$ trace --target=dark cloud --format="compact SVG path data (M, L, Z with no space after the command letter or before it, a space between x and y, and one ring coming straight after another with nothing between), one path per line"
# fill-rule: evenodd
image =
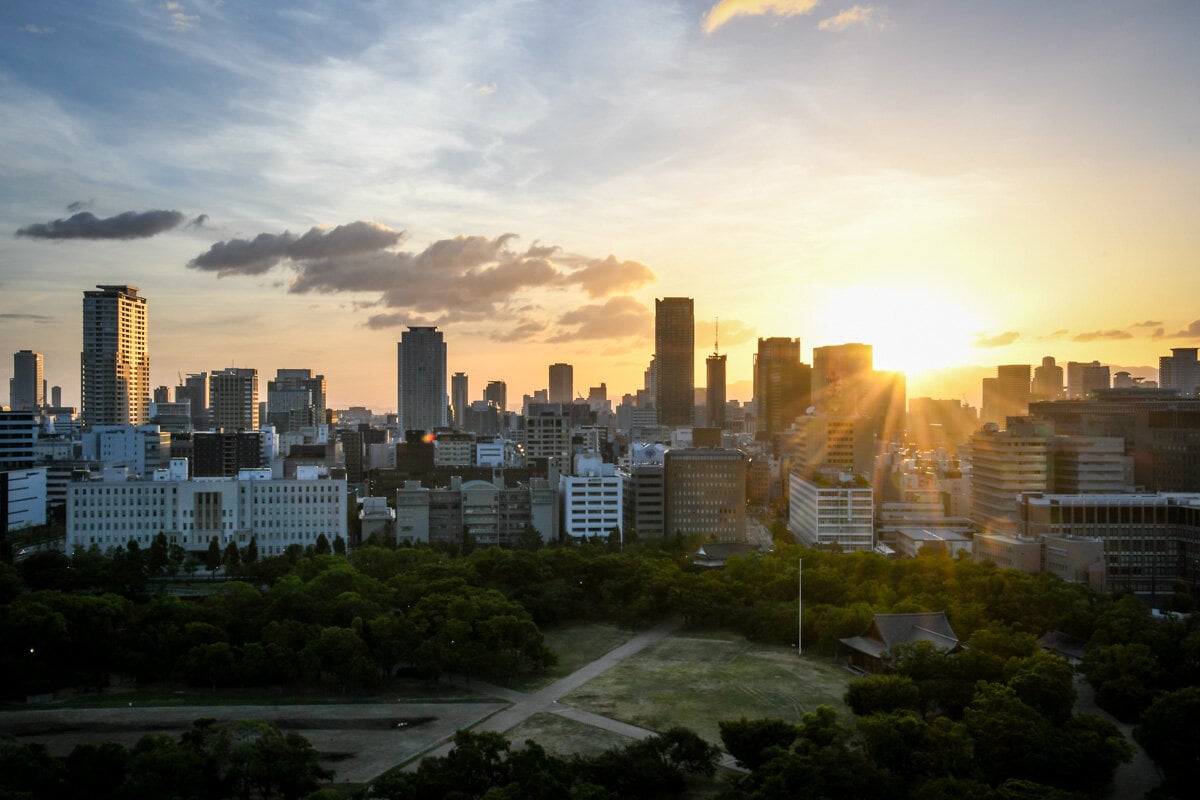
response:
M187 266L197 269L216 272L221 277L236 275L258 275L285 261L299 262L310 259L325 259L349 256L376 251L395 245L403 238L403 233L372 222L357 221L330 230L314 227L299 238L287 231L281 234L262 233L252 240L236 239L216 243L205 253L191 260Z
M1175 332L1170 334L1163 334L1154 338L1172 338L1195 339L1200 339L1200 320L1195 320L1184 329Z
M190 228L204 228L209 219L209 215L205 214L201 214L188 222L187 227Z
M55 320L51 317L38 314L16 313L0 313L0 320L21 321L29 321L40 324L49 323Z
M1144 327L1145 328L1156 328L1162 326L1164 323L1160 321L1149 320L1132 324L1131 327L1138 328Z
M1000 334L990 337L979 335L973 343L975 347L985 348L1002 347L1013 343L1020 337L1020 333L1013 331L1007 331Z
M420 252L397 249L405 234L372 222L359 221L330 230L314 228L299 238L287 232L219 242L189 263L189 267L216 272L220 276L261 274L281 265L295 273L287 290L295 294L353 292L378 294L369 305L393 309L370 316L367 327L381 328L428 323L429 318L447 322L489 322L493 336L506 340L531 337L546 330L546 322L535 318L525 293L532 290L564 290L577 287L593 298L633 289L655 278L646 265L609 256L602 259L563 253L559 247L536 242L523 250L515 246L518 236L510 232L497 237L466 235L436 241Z
M18 237L45 239L127 240L150 237L177 227L185 218L179 211L154 210L145 212L126 212L102 220L89 212L79 212L66 219L58 219L48 223L37 223L18 229L16 233Z
M653 328L653 314L650 309L628 296L616 296L603 303L583 306L561 316L557 322L560 327L574 329L563 331L547 340L551 342L563 342L602 339L616 339L632 337L648 338Z
M1065 336L1069 333L1069 329L1058 329L1050 334L1051 337L1061 337Z
M66 208L69 212L77 212L91 205L92 201L75 201L69 204Z
M1072 340L1078 342L1089 342L1099 340L1121 340L1134 338L1132 334L1124 330L1112 329L1108 330L1086 332L1075 335Z
M1164 338L1165 334L1165 328L1161 327L1157 328L1151 333L1150 338L1155 339L1159 339Z

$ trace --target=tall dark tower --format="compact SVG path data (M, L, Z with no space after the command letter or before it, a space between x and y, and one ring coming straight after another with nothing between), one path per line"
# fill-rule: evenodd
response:
M707 423L708 427L721 429L725 428L726 382L726 355L719 353L719 319L714 327L714 351L706 360L707 371L706 398Z
M694 299L682 297L667 297L656 301L655 330L655 379L656 406L659 425L684 426L690 424L694 399Z
M811 402L812 369L800 361L800 338L771 337L758 339L758 348L754 361L754 399L759 432L775 433L784 430L790 426L796 418L803 415Z

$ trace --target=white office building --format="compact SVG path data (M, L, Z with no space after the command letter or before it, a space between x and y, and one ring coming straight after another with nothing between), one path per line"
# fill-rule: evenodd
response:
M576 455L573 475L560 475L559 488L562 512L562 531L567 536L578 538L607 537L613 530L622 531L622 509L623 479L616 472L613 464L603 463L598 455Z
M289 545L313 546L322 533L330 544L347 535L347 504L346 481L319 477L316 467L299 467L295 479L272 479L270 469L243 469L236 478L204 478L188 480L186 459L172 459L168 468L156 471L152 481L84 481L68 486L66 544L68 552L96 545L103 550L125 546L134 539L145 549L159 533L192 552L205 551L214 536L223 549L231 541L243 549L255 537L260 556L282 555Z
M790 505L788 529L800 543L810 547L838 547L844 551L871 550L874 545L874 508L872 488L863 477L842 473L818 473L810 477L793 472L790 477L789 495Z

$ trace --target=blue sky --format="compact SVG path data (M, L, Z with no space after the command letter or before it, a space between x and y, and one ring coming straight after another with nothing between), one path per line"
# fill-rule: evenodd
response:
M801 336L804 348L847 341L873 341L879 367L916 369L1040 361L1041 356L1148 366L1171 347L1200 344L1195 276L1200 245L1200 4L1192 2L845 2L800 0L699 2L134 2L6 2L0 8L0 153L5 175L0 188L0 274L0 347L45 352L48 378L77 402L80 293L98 283L132 283L150 298L153 381L174 386L177 374L229 366L310 367L327 375L333 405L394 406L395 343L404 324L440 324L448 334L450 368L469 373L474 397L490 379L507 379L511 399L545 385L547 363L574 362L578 390L605 380L613 393L636 389L652 350L653 297L693 295L702 343L719 315L731 380L747 382L755 336ZM142 238L104 238L106 219L159 210L179 211L180 223ZM97 219L86 235L68 237L51 224L83 212ZM957 386L929 386L928 391L956 397Z

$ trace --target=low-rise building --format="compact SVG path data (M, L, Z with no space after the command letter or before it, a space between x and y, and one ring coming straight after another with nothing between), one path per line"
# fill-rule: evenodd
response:
M873 490L864 476L845 473L818 472L808 476L794 471L789 480L789 497L790 503L788 529L799 543L812 547L836 547L846 551L871 550L874 546L874 513Z

